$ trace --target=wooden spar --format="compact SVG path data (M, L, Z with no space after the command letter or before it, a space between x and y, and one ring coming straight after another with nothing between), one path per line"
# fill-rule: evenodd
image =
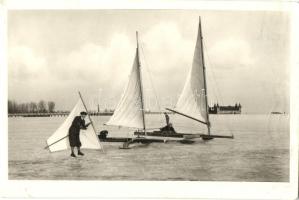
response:
M140 82L140 92L141 104L142 114L143 130L145 135L146 135L146 131L145 118L144 101L143 92L142 77L141 70L141 65L139 57L139 46L138 37L138 33L136 30L136 38L137 44L136 53L137 59L137 63L138 67L137 65L138 73L137 73L139 84ZM138 136L139 138L139 135Z
M201 24L201 19L199 15L199 33L201 49L201 55L203 66L203 70L204 86L205 97L206 111L206 117L207 123L206 123L208 130L208 135L210 135L210 128L209 113L208 98L207 91L206 74L204 58L203 49L202 39L203 39L202 35Z
M190 116L185 114L172 109L166 108L165 109L173 112L181 115L194 120L206 125L208 124L205 122Z
M43 148L46 149L55 144L64 139L68 137L70 135L67 135L65 136L64 137L60 139L55 142L54 142L51 144Z
M96 133L96 129L95 128L92 120L89 114L88 115L88 111L82 96L80 92L81 91L78 91L80 98L87 113L87 115L90 121L94 131L94 133L100 146L101 146L102 151L104 152L103 146L102 146L100 141Z
M221 138L234 139L234 136L233 135L229 136L225 135L214 135L198 134L191 134L187 135L188 134L184 135L184 139L190 139L201 138L206 139Z

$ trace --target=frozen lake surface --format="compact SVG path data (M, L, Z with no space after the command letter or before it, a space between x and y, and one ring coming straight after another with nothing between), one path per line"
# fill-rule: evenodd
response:
M211 115L212 133L229 135L234 134L235 139L216 139L206 142L199 140L192 144L183 144L174 142L168 143L155 143L147 145L137 145L128 150L119 149L120 143L102 143L106 152L84 149L85 156L77 158L70 158L70 151L64 151L53 153L43 149L46 145L46 140L60 125L64 121L65 117L57 117L9 118L9 179L37 180L180 180L203 181L232 181L283 182L289 181L289 115L247 115ZM170 115L170 119L177 131L197 133L206 130L201 124L177 115ZM132 130L124 128L102 126L109 118L107 116L92 117L98 131L105 129L109 131L109 136L127 136ZM147 115L147 121L148 127L160 127L165 125L163 116L157 115Z

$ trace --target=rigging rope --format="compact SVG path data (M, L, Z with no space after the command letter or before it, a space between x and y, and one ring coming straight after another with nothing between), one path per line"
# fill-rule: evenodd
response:
M149 75L150 82L153 89L154 94L156 99L156 103L157 101L159 111L161 112L162 108L161 110L160 100L158 96L155 88L153 83L152 76L148 68L149 68L149 66L147 62L147 60L145 56L145 51L144 53L143 45L140 45L142 52L142 56L144 59L145 63L145 67L146 71ZM142 44L144 44L143 42Z
M142 57L143 57L145 63L145 67L146 71L149 76L150 83L153 90L154 96L155 96L155 100L157 104L159 112L161 113L159 114L161 118L159 119L161 120L159 120L161 124L162 124L164 120L163 115L162 109L161 108L160 99L158 95L155 87L154 86L154 85L151 73L149 69L149 65L145 56L145 52L143 46L144 45L140 45L142 53ZM144 44L143 42L140 43Z
M221 102L223 99L219 90L218 84L216 80L215 71L214 73L212 62L211 63L210 58L207 52L207 48L204 41L203 40L203 45L205 52L205 54L207 58L206 60L208 61L210 68L208 69L212 69L209 71L213 72L210 74L212 74L212 78L215 83L215 86L217 87L213 87L215 96L218 103L219 100L218 93L220 97ZM216 90L218 91L215 91Z
M213 64L210 59L208 53L207 48L205 44L204 40L202 40L204 51L207 59L206 59L208 62L210 67L209 68L212 73L210 74L212 74L212 78L215 83L215 88L212 88L216 90L216 92L214 91L217 102L218 102L219 99L218 94L220 97L220 101L223 102L223 99L219 89L218 84L216 80L216 78L213 68ZM231 126L231 122L232 121L228 120L228 127L227 125L228 131L232 134L233 132Z

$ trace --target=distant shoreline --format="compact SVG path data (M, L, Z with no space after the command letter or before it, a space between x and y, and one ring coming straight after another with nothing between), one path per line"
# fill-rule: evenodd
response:
M16 117L65 117L69 115L69 112L59 112L61 113L55 112L57 113L9 113L8 116L9 118ZM249 113L235 114L231 113L223 114L225 113L221 113L217 114L211 114L214 115L277 115L276 113ZM99 112L101 113L95 112L90 112L89 115L92 116L112 116L113 114L113 112ZM146 114L154 115L157 114L164 114L164 112L146 112ZM278 115L288 115L288 113L279 113ZM174 114L176 113L168 112L166 113L169 114Z
M68 116L70 112L68 111L64 111L66 112L62 112L44 113L10 113L9 112L8 117L61 117ZM113 114L113 112L89 112L89 115L92 116L112 116ZM146 112L146 114L162 114L165 112ZM167 112L167 114L172 114L171 112Z

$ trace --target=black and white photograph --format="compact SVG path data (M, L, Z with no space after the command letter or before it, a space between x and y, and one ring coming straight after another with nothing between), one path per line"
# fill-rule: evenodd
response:
M287 184L292 182L292 149L291 142L297 133L292 131L291 115L297 107L292 105L292 72L293 12L288 9L204 9L199 6L188 9L172 9L160 8L154 9L134 8L52 9L7 9L6 14L6 25L7 97L3 100L7 107L6 115L7 125L7 181L29 181L33 183L37 181L70 181L75 184L85 181L107 181L111 184L121 182L173 184L254 183L276 183ZM174 198L167 195L162 198ZM196 198L191 195L185 198ZM149 196L154 199L160 196Z

